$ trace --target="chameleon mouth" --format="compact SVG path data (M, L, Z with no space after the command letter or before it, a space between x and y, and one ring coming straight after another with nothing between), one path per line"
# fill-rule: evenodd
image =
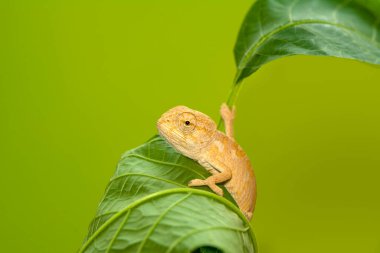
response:
M160 128L158 128L158 132L160 136L164 137L166 139L167 136L164 131Z
M161 118L157 121L156 126L158 131L160 135L163 135L162 127Z
M167 135L169 129L164 122L165 122L162 116L157 122L156 124L159 134L166 139Z

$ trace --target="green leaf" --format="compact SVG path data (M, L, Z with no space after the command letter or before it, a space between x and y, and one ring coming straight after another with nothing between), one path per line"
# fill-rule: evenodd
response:
M249 11L242 25L234 50L237 67L237 73L235 79L236 84L259 69L263 64L282 57L292 55L313 55L330 56L353 59L374 64L380 64L380 1L376 0L263 0L257 0Z
M240 211L231 197L224 188L225 198L217 196L206 187L196 189L187 187L187 183L193 178L207 178L210 174L196 162L178 153L160 137L156 136L143 145L124 154L119 163L115 173L107 187L104 197L99 205L97 213L90 226L88 235L80 251L88 253L113 252L132 252L179 253L196 251L201 252L257 252L254 235L249 223Z

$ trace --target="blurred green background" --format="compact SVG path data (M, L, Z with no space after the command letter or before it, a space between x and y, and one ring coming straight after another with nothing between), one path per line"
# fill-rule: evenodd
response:
M219 106L227 97L235 71L232 50L242 20L252 1L201 0L183 1L131 1L19 1L1 0L0 5L0 128L1 252L18 252L55 253L74 252L79 248L105 188L122 153L141 144L156 133L155 123L160 114L171 107L181 104L200 110L217 119ZM237 104L236 137L252 159L258 181L258 203L253 223L261 253L348 252L380 252L380 68L348 60L301 56L278 60L264 67L246 81Z

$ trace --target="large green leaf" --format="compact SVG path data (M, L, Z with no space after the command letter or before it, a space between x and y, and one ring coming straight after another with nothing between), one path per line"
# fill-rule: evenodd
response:
M122 157L99 206L97 213L90 226L88 235L80 251L88 253L113 252L152 252L156 253L165 252L190 252L198 249L198 252L219 252L217 248L224 252L257 252L253 233L249 223L237 207L230 195L224 190L226 198L217 196L206 187L196 189L187 187L187 183L193 178L205 178L209 176L208 172L196 162L178 153L158 135L141 146L125 153Z
M237 67L237 73L235 79L236 84L260 68L263 64L281 57L292 55L322 55L353 59L374 64L380 64L380 0L374 0L261 0L257 0L249 11L242 25L234 50Z

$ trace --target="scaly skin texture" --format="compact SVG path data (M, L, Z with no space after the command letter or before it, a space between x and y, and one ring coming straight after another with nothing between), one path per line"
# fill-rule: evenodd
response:
M157 127L161 136L167 140L175 149L184 155L198 162L213 175L204 180L200 179L191 180L188 185L191 186L198 186L207 185L217 194L222 196L223 192L221 188L216 185L216 183L225 183L225 187L233 197L242 211L249 220L252 218L256 200L256 182L254 172L248 157L243 150L233 138L233 122L235 111L234 109L230 110L226 104L223 104L220 111L225 124L226 134L218 131L215 122L208 116L202 113L183 106L177 106L164 113L157 122Z

